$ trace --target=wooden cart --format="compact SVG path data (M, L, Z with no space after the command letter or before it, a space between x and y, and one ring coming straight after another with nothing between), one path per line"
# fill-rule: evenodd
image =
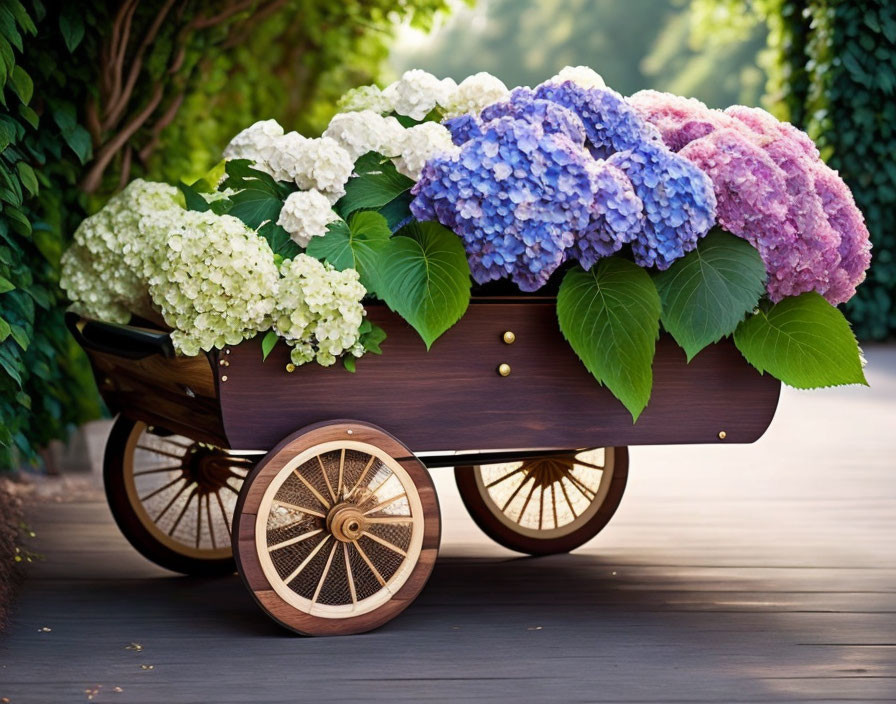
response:
M629 444L752 443L766 431L778 403L779 382L752 369L728 341L708 347L687 365L683 352L665 335L657 343L652 400L636 424L621 404L592 378L560 335L552 299L474 299L464 317L427 352L414 330L383 306L369 306L368 317L388 332L382 356L364 356L355 372L309 364L287 374L288 350L280 344L265 362L257 340L192 358L175 356L167 332L149 327L119 326L68 316L69 327L89 355L102 396L118 417L106 447L104 478L111 509L126 538L146 557L169 569L191 574L229 574L235 567L263 610L286 627L304 634L345 634L370 630L393 618L419 594L434 565L441 535L438 501L427 468L453 466L462 499L480 528L500 544L531 555L571 551L597 534L614 514L626 485Z

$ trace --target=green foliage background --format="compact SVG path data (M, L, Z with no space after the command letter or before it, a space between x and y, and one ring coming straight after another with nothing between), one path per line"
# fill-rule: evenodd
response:
M322 128L335 108L335 101L347 88L376 79L397 21L426 29L436 12L445 8L444 0L157 0L123 0L105 3L3 0L0 4L0 418L0 469L35 460L38 449L76 424L100 414L100 404L85 359L62 324L65 302L58 288L59 259L78 223L126 181L138 176L173 181L203 173L220 158L221 149L236 132L257 119L274 117L287 127L311 133Z

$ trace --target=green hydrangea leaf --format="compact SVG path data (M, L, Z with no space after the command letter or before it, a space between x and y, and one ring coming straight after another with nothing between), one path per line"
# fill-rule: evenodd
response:
M381 252L379 274L380 283L378 293L391 309L403 317L420 335L428 350L436 339L459 320L468 307L471 287L469 266L461 240L453 232L434 222L409 224L387 243Z
M275 331L271 330L266 333L262 340L262 346L263 362L267 358L279 339L279 337Z
M383 216L371 211L361 211L352 214L348 223L340 219L330 224L327 232L324 236L312 238L305 251L308 255L329 263L340 271L351 268L359 272L361 283L369 292L376 293L379 256L392 235L387 222Z
M346 192L336 204L334 208L344 219L354 212L363 209L375 209L386 205L408 190L414 185L414 181L398 172L390 160L380 161L383 157L370 153L361 157L356 163L356 173L360 174L348 180L346 187ZM362 172L358 173L358 161L362 165Z
M275 256L280 258L278 265L285 259L292 259L301 252L301 248L291 238L285 229L271 221L268 221L258 230L258 234L266 239Z
M706 346L733 332L744 316L755 308L764 290L766 270L758 251L746 241L728 232L715 228L699 242L697 248L672 264L669 269L656 275L654 280L662 302L661 320L664 327L685 351L689 361Z
M267 189L251 188L245 189L229 197L232 204L229 214L239 219L251 228L256 229L266 222L276 223L284 202L277 196L271 193Z
M612 257L600 260L589 272L576 267L566 273L559 289L557 301L557 313L561 331L585 366L599 382L605 385L627 408L635 421L648 403L652 386L652 365L659 328L661 301L653 282L645 270L624 259Z
M792 298L786 298L766 310L759 310L740 324L734 334L735 344L749 363L762 372L767 372L790 386L804 389L853 384L867 385L858 344L849 324L840 311L816 292L808 292Z
M210 210L210 205L193 187L183 182L179 182L177 185L184 197L186 209L193 211L204 212Z

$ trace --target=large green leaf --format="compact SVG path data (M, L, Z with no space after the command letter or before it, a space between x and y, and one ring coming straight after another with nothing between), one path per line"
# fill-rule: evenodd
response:
M259 227L264 223L268 221L276 223L284 202L277 196L272 194L267 189L247 188L229 197L232 204L229 214L241 220L248 226L254 229Z
M62 12L59 17L59 27L63 36L66 46L70 52L74 52L77 47L85 35L85 27L83 17L83 12L78 8L76 3L70 3L65 5Z
M567 272L560 287L557 300L557 314L562 333L589 371L621 401L636 420L649 401L652 385L652 365L659 328L661 302L653 282L645 270L624 259L613 257L603 259L588 272L576 267Z
M258 231L259 235L266 239L273 253L279 256L280 260L287 259L291 259L301 252L299 245L292 240L288 232L283 228L272 221L268 221Z
M662 324L685 351L689 361L706 346L732 333L747 313L754 309L764 291L765 267L758 252L747 241L717 228L700 241L696 249L677 261L667 270L656 275L654 280L662 301Z
M736 345L748 362L762 372L768 372L788 385L798 388L814 388L850 384L868 385L864 375L859 346L849 324L840 311L814 291L795 297L787 298L765 310L760 310L740 324L735 332L734 339Z
M345 195L337 202L334 209L345 219L355 210L380 208L395 199L414 185L414 181L398 172L390 161L376 162L377 166L373 166L374 161L370 155L363 155L355 165L363 165L364 171L347 182Z
M404 228L385 245L380 256L378 295L418 331L428 350L436 339L460 319L468 307L471 287L469 266L461 240L451 231L434 222L412 223Z
M327 262L340 271L350 268L358 270L362 284L370 293L376 293L377 286L378 258L391 236L391 231L384 217L372 211L361 211L353 214L347 223L341 219L331 223L325 236L311 238L306 250L308 255Z

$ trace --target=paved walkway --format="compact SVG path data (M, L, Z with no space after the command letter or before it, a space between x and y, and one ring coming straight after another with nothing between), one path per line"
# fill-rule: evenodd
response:
M812 393L785 390L778 416L767 436L755 445L633 449L628 492L614 521L597 539L573 555L537 559L520 558L486 541L462 510L448 470L436 470L445 521L442 557L424 594L407 612L377 632L359 637L308 639L285 634L259 611L236 577L210 581L172 576L142 559L121 539L103 503L82 499L32 510L36 549L47 557L33 568L9 634L0 640L0 695L14 704L53 704L88 701L132 703L449 701L614 702L895 701L896 689L896 347L867 349L872 390L854 388ZM143 651L125 648L136 641Z

